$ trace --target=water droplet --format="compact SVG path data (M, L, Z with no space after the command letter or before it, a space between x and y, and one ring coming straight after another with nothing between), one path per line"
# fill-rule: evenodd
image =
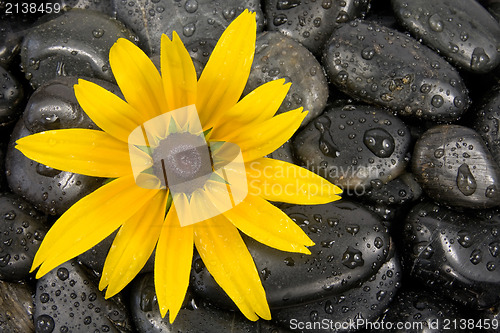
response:
M36 332L43 333L52 333L55 327L55 323L52 317L44 314L45 315L40 315L36 320L35 324L35 328Z
M496 269L496 265L495 262L490 261L490 263L489 261L486 265L487 270L490 271L494 271Z
M286 265L291 267L295 265L294 259L290 257L288 257L284 259L284 262Z
M40 296L40 302L43 303L47 303L50 299L50 297L48 293L42 293Z
M457 240L460 245L465 248L467 248L471 246L472 244L472 239L467 231L459 231L458 234Z
M334 308L332 302L329 300L328 299L325 303L325 312L328 314L333 314L334 310Z
M452 53L457 53L459 52L459 48L456 44L452 43L449 43L448 46L448 50Z
M429 20L428 20L430 28L434 31L439 32L443 31L444 26L443 21L442 22L440 15L436 13L429 17Z
M14 220L16 217L16 213L12 210L4 214L4 219L7 220Z
M456 181L458 189L466 196L472 195L476 190L477 186L477 185L476 181L469 168L468 164L464 163L458 169Z
M433 106L438 108L441 107L443 105L444 101L443 97L439 95L434 95L431 100L432 107Z
M198 3L197 0L187 0L184 6L185 10L189 13L193 13L197 11L198 7Z
M332 0L323 0L321 6L325 9L330 9L332 6Z
M489 56L486 53L483 48L477 47L473 50L471 61L471 68L474 70L481 70L487 66L489 64L490 60Z
M57 270L57 275L60 280L64 281L69 278L69 272L66 268L62 267Z
M482 250L476 249L471 253L470 259L471 263L473 263L475 265L479 264L482 260L482 255L481 251Z
M54 177L60 173L61 173L61 170L54 169L43 164L39 163L38 163L36 167L36 172L40 175L51 178Z
M103 36L105 31L103 29L99 28L98 29L94 29L92 32L93 37L95 38L99 38Z
M361 53L362 58L366 60L370 60L374 57L375 53L374 49L370 47L366 47L368 48L364 48Z
M156 297L155 291L154 287L150 286L147 286L142 289L140 301L140 309L144 312L149 312L153 310L153 306L154 300Z
M430 92L432 87L430 87L432 86L428 84L424 84L420 87L420 91L423 93L425 93L425 94Z
M286 10L291 9L300 5L302 1L298 0L278 0L276 7L279 10Z
M346 231L352 235L354 235L358 233L360 228L359 225L350 225L346 226Z
M498 242L491 242L488 247L491 255L494 257L497 257L500 252L500 243Z
M228 21L232 21L236 15L236 10L233 8L229 9L224 9L222 13L224 18Z
M361 266L365 263L362 257L362 253L358 250L350 246L349 246L342 256L342 263L347 267L351 269L353 269Z
M331 120L327 117L320 117L314 122L315 126L319 131L321 135L319 142L319 148L324 155L334 158L340 156L340 150L336 146L330 132Z
M189 23L183 27L183 35L187 37L188 37L192 36L195 32L196 31L196 27L194 23Z
M436 158L440 158L444 156L445 150L441 148L439 148L434 151L434 157Z
M394 138L385 130L381 128L374 128L376 129L371 129L365 132L363 140L364 143L372 153L381 158L385 158L391 156L395 149L395 145Z
M460 38L462 41L467 41L469 37L467 33L463 31L462 33L461 31Z
M92 318L90 316L86 316L88 317L85 317L83 322L84 322L85 325L90 325L92 321Z
M287 16L283 14L278 14L280 15L276 15L273 20L273 24L276 26L279 26L287 22Z
M383 240L379 237L376 237L374 241L374 246L378 249L382 248L384 244Z
M0 267L5 267L10 262L11 256L10 254L5 254L5 255L0 257Z
M377 292L376 297L377 301L381 302L385 297L386 297L387 293L386 291L380 290L381 291Z
M485 191L485 196L488 198L492 198L496 195L497 189L495 185L491 185L487 187Z

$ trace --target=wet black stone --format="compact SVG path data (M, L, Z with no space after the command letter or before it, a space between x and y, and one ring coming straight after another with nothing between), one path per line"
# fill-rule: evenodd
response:
M6 158L6 176L8 184L12 191L25 199L34 205L38 209L52 215L58 215L63 213L70 207L84 196L92 192L103 184L104 178L91 177L64 171L57 170L31 160L24 156L20 151L15 148L15 141L21 138L32 134L25 126L23 118L21 118L14 129L7 151Z
M18 15L11 15L7 16L3 15L0 18L0 46L0 66L7 68L13 67L14 60L20 49L22 40L29 26L29 24Z
M36 29L29 32L25 37L22 44L21 53L22 66L26 77L34 88L52 79L62 76L82 76L98 78L113 82L114 78L109 66L109 50L118 38L126 38L134 41L134 37L128 29L119 21L97 11L74 9L54 19L39 25Z
M500 1L498 0L483 0L481 2L493 17L499 22L500 22Z
M318 333L323 332L341 332L354 331L351 329L334 329L339 325L344 325L345 328L349 328L349 323L360 318L364 320L371 321L381 315L391 302L400 286L402 277L401 266L397 258L393 257L381 267L379 271L368 280L355 287L340 294L334 295L320 301L288 308L275 310L272 314L273 320L278 322L282 327L286 328L299 329L299 322L308 324L299 330L303 332ZM324 325L325 322L331 325Z
M114 297L107 300L104 299L104 293L99 291L95 282L95 278L82 267L72 260L56 268L37 281L36 292L34 300L35 309L34 322L38 332L131 332L132 328L125 306L120 295Z
M421 203L414 207L408 216L404 229L405 254L404 260L410 274L428 287L438 290L439 293L467 306L483 309L496 305L500 302L500 219L497 211L490 213L484 212L480 214L472 212L466 213L440 207L431 203Z
M404 0L391 0L394 12L401 23L407 29L417 38L422 40L424 44L438 51L452 63L465 70L477 73L485 73L490 71L500 64L500 26L484 7L474 0L437 1L429 0L408 1Z
M469 105L468 92L457 71L440 56L414 39L398 31L371 23L358 20L344 24L334 31L323 53L323 64L332 83L344 92L365 102L386 107L404 116L411 116L436 121L451 121L459 119Z
M291 206L283 208L284 212L300 225L316 245L310 248L312 254L308 255L278 251L247 237L245 239L248 248L253 257L268 299L271 310L317 300L344 292L368 279L380 269L388 255L390 243L389 234L378 218L360 205L346 201L322 205L312 206ZM225 308L233 308L234 304L215 282L197 255L195 255L192 275L194 291L208 300Z
M33 206L24 200L13 194L8 193L0 194L0 280L15 281L27 278L35 255L48 229L46 225L46 217L35 210Z
M373 186L381 185L399 176L404 170L410 145L410 132L402 121L388 112L375 107L350 105L340 108L327 108L325 112L310 123L296 135L293 143L296 156L301 165L318 174L323 176L349 193L361 195Z
M313 55L303 46L294 40L277 32L265 32L257 36L256 45L256 50L250 75L243 94L247 94L259 86L267 82L278 79L283 78L292 83L291 87L286 97L277 112L277 114L301 107L309 112L301 125L307 124L310 120L318 116L325 108L328 97L328 86L323 68Z
M362 199L379 204L388 205L403 205L418 200L422 193L422 188L411 173L406 173L393 180L379 187L376 186L366 192Z
M24 96L24 90L22 86L15 77L0 65L0 131L4 127L14 123L19 117L22 111Z
M33 291L29 285L20 283L12 283L0 280L0 331L8 333L25 333L34 332L33 313L34 311L32 295Z
M462 313L456 305L448 301L437 293L425 290L407 288L399 293L396 298L390 306L388 310L380 320L381 322L392 323L392 328L388 328L389 324L384 327L387 329L373 330L371 332L399 332L404 333L445 332L448 330L455 332L470 332L470 330L463 330L459 329L459 325L455 325L457 329L452 325L445 326L447 319L451 324L454 320L457 322L464 318L471 319L470 315ZM414 328L396 329L397 323L402 323ZM417 325L423 325L419 328Z
M474 115L472 127L482 136L494 158L497 163L500 163L500 86L496 86L487 93L483 97L474 107Z
M500 205L500 193L498 188L500 179L500 170L479 134L470 128L457 125L441 125L432 128L424 133L415 146L413 154L412 167L413 172L422 186L427 195L439 202L454 206L477 208L486 208Z
M247 321L240 313L224 310L219 310L205 301L196 297L188 290L184 303L173 324L169 324L168 313L163 319L161 317L155 291L154 280L153 274L145 274L136 280L131 288L130 307L133 320L138 330L143 333L154 333L158 332L173 333L201 332L208 333L231 332L266 333L284 333L289 332L275 326L269 322L262 320L255 322Z
M219 2L192 0L175 1L167 0L157 0L153 1L145 0L112 0L117 19L123 22L139 36L140 46L147 54L160 54L161 34L167 34L171 39L173 31L177 32L185 45L205 38L218 40L227 26L245 9L257 13L257 30L262 31L264 24L264 17L258 0L226 0L221 7Z
M305 46L315 55L319 55L333 30L341 24L358 17L363 17L368 9L369 1L363 0L348 0L344 1L324 0L313 1L285 0L264 0L264 10L267 21L267 29L270 31L278 31L287 36L291 37Z

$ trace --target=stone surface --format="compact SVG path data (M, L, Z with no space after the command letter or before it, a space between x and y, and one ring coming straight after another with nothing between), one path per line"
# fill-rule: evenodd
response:
M304 47L299 43L288 37L276 32L265 32L257 36L256 46L256 50L252 67L248 81L243 93L245 95L264 83L274 80L284 78L292 84L288 93L278 111L277 114L301 107L309 112L301 125L303 126L316 117L322 112L326 105L328 97L328 86L323 68L313 55Z
M375 215L359 205L348 201L338 201L329 204L313 206L290 206L283 209L308 235L316 245L310 248L312 254L308 255L278 251L247 237L245 239L249 250L253 257L268 299L271 310L317 300L344 292L368 279L376 273L386 260L391 242L386 229ZM233 308L234 304L216 283L204 266L197 254L194 258L194 268L192 275L194 291L212 302L225 308Z
M500 85L495 87L494 87L484 95L480 101L474 105L474 116L472 126L481 136L484 140L497 163L500 163Z
M48 229L46 225L46 217L35 210L33 206L24 200L15 195L8 193L0 194L0 280L15 281L27 278L35 255Z
M324 177L351 194L362 195L373 186L379 186L397 177L403 172L406 165L410 146L410 132L402 121L388 112L374 107L349 105L342 108L329 108L319 117L315 119L297 134L294 139L293 145L297 158L301 165Z
M270 31L278 31L287 36L291 37L302 44L315 54L319 55L333 30L340 25L355 18L364 16L368 8L369 1L365 0L351 0L341 1L325 0L311 1L289 0L265 0L264 5L264 10L267 21L267 29Z
M15 123L22 111L24 98L24 90L22 86L15 77L0 65L0 129L11 124Z
M465 70L477 73L488 73L500 64L500 25L481 4L474 0L435 1L431 0L391 0L392 6L395 14L404 27L410 31L415 37L422 40L424 44L438 51L452 63Z
M7 333L31 333L36 331L33 323L33 315L34 309L31 289L28 285L19 283L12 283L0 280L0 331Z
M94 77L109 81L115 81L109 66L109 50L119 37L134 40L132 33L120 22L100 12L88 10L75 9L67 12L63 15L59 16L40 25L26 35L23 41L21 51L22 67L26 77L34 88L52 79L62 76Z
M264 17L258 0L226 0L221 7L219 2L208 0L181 0L177 1L165 0L113 0L114 9L119 20L123 22L139 36L139 44L146 53L151 55L160 53L160 42L162 33L171 38L172 32L176 31L185 45L206 38L218 40L230 22L246 9L257 13L256 19L259 32L263 30Z
M470 128L457 125L441 125L432 128L424 133L415 145L412 162L412 170L428 196L439 202L454 206L477 208L486 208L500 205L500 193L498 188L500 179L500 170L479 134Z
M44 333L55 332L132 332L132 327L125 306L119 295L105 301L103 293L99 291L93 277L74 261L68 261L48 273L37 281L36 294L34 300L35 310L34 320L36 332Z
M356 20L347 24L344 24L334 31L323 53L323 64L332 83L347 94L368 103L386 107L404 116L411 116L434 121L453 121L459 119L469 106L469 99L467 89L458 73L453 67L437 54L411 37L392 29L380 26L375 23Z
M428 202L424 202L414 207L408 216L404 229L405 258L405 265L412 277L416 278L423 284L436 290L441 294L467 306L483 309L496 305L500 302L500 220L498 216L498 211L480 214L476 213L464 213L444 208Z

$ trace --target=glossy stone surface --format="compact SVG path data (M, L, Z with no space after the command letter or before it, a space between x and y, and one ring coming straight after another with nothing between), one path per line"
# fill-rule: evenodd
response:
M409 116L436 121L451 121L459 119L468 107L469 101L467 89L458 73L453 67L437 54L411 37L392 29L380 26L375 23L356 20L340 27L334 31L323 53L323 63L331 83L347 94L362 101L386 107L404 116Z
M34 88L52 79L62 76L94 77L109 81L115 81L109 66L109 50L119 37L134 40L132 33L120 22L106 15L95 11L75 9L42 24L26 35L23 41L21 51L22 67L26 77Z
M34 299L35 309L34 321L36 332L97 332L130 332L132 328L123 302L118 295L105 301L103 292L99 292L94 278L73 260L65 263L55 268L37 281L36 294Z
M395 14L404 27L410 31L417 39L422 39L423 43L438 51L452 63L465 70L477 73L487 73L500 64L500 25L477 0L468 0L438 1L428 0L391 0L392 6Z
M496 86L486 93L482 98L474 107L474 115L475 115L472 126L481 136L484 140L497 163L500 163L500 86Z
M435 200L453 206L476 208L486 208L500 205L500 193L498 189L500 178L500 170L479 134L468 127L456 125L440 125L432 128L424 133L415 146L413 154L412 167L413 172L427 194Z
M315 119L297 134L294 139L293 144L297 159L301 165L322 176L350 193L361 195L373 186L379 186L397 177L403 172L407 162L407 156L410 146L410 132L402 121L388 112L375 107L350 105L340 108L328 108L322 115Z
M243 94L248 94L259 86L267 82L278 79L283 78L292 83L291 87L280 108L278 109L277 114L301 107L309 111L302 125L306 124L321 113L325 107L328 97L328 87L326 77L321 65L316 59L304 46L290 38L277 32L264 32L258 36L256 43L256 50L252 67L248 81Z
M369 1L363 0L352 0L340 1L326 0L310 1L288 0L265 0L264 5L264 10L267 21L267 29L270 31L278 31L283 34L292 38L302 44L315 54L319 55L333 30L340 25L355 18L364 16L368 8Z
M471 212L464 213L441 207L428 202L416 205L409 214L404 228L405 252L405 261L411 275L425 285L439 291L439 293L465 305L484 309L500 302L500 220L496 211L491 213L481 214Z
M14 123L19 117L22 111L24 96L24 90L22 86L15 77L0 65L0 131L4 127Z
M368 279L376 273L386 260L390 244L389 234L377 217L359 205L348 201L342 201L323 205L311 206L291 206L282 208L306 233L317 245L311 248L311 255L283 252L268 247L245 236L248 248L253 257L262 281L270 307L276 309L317 300L344 292ZM215 282L199 258L195 256L192 274L194 291L211 301L226 308L234 307L232 302Z

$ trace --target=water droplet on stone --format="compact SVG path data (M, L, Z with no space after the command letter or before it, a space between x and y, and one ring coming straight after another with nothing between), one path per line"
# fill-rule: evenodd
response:
M471 246L472 244L472 240L468 232L466 231L459 231L458 234L457 240L460 245L465 248L467 248Z
M496 195L497 189L495 185L491 185L487 187L485 191L485 196L488 198L492 198Z
M443 97L439 95L434 95L431 100L432 107L433 106L438 108L441 107L443 105L444 101Z
M67 268L62 267L57 270L57 275L60 280L64 281L69 278L69 272Z
M376 129L371 129L365 132L364 136L363 141L365 145L372 153L381 158L385 158L391 156L395 149L395 145L394 138L385 130L381 128L374 128Z
M183 35L187 37L188 37L192 36L195 32L196 31L196 27L194 23L189 23L183 27Z
M475 265L479 264L482 260L482 255L481 250L477 249L476 249L471 253L470 260L474 265Z
M232 9L224 9L222 13L224 18L228 21L232 21L236 15L236 11L233 7Z
M35 324L35 328L36 332L41 333L50 333L54 331L55 325L54 319L51 316L43 314L45 315L40 315L36 320Z
M360 228L359 225L350 225L346 226L346 231L352 235L354 235L358 233Z
M374 57L375 53L374 49L370 47L368 47L363 49L361 54L362 58L366 60L370 60Z
M439 158L443 157L445 152L444 149L440 148L438 150L437 148L434 152L434 156L435 158Z
M16 214L15 212L11 210L4 214L4 219L7 220L14 220L16 218Z
M428 84L424 84L420 87L420 91L423 93L428 93L430 92L432 87L430 87L432 86Z
M358 250L350 246L349 246L342 256L342 263L347 267L351 269L353 269L361 266L365 263L362 257L362 253Z
M293 258L289 257L288 257L284 259L284 263L288 266L294 266L295 264L295 262Z
M43 303L47 303L50 299L50 297L48 293L42 293L40 296L40 302Z
M471 68L474 70L481 70L485 67L487 66L490 61L489 57L486 53L483 48L477 47L473 50L471 61Z
M288 21L287 16L283 14L278 14L280 15L276 15L273 20L273 24L276 26L278 26L282 25Z
M40 175L51 178L57 175L62 172L60 170L54 169L43 164L39 163L38 163L36 167L36 172Z
M444 25L442 20L438 13L431 15L429 18L429 24L430 28L434 31L439 32L443 31Z
M476 181L469 168L468 164L464 163L458 169L456 181L458 189L466 196L472 195L476 190L477 186L477 185Z
M103 36L105 31L103 29L99 28L98 29L94 29L92 32L93 37L98 38L102 37Z
M184 6L185 10L189 13L195 13L198 8L198 4L197 0L187 0Z
M291 9L298 6L301 3L300 0L278 0L276 7L279 10L286 10Z

